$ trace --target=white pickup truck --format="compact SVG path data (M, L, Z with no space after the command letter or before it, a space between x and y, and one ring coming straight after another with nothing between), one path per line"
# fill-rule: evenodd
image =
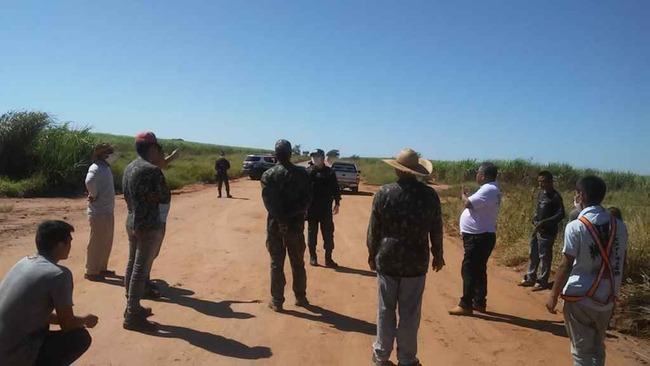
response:
M338 183L341 190L347 188L354 192L358 192L361 172L356 165L356 164L348 162L334 162L331 167L336 173Z

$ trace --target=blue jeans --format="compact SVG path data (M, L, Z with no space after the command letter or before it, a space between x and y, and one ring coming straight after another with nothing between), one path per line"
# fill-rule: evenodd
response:
M377 337L373 347L375 358L380 361L386 361L390 358L395 338L397 338L397 354L399 363L407 365L417 363L417 337L421 316L421 308L426 276L414 277L395 277L377 274L378 284L378 296ZM399 325L397 324L396 309L399 313Z
M140 301L144 295L146 281L148 280L153 262L159 252L164 234L163 228L143 230L135 231L127 227L127 232L129 239L129 258L125 275L125 286L127 294L127 314L132 315L137 315L141 310Z

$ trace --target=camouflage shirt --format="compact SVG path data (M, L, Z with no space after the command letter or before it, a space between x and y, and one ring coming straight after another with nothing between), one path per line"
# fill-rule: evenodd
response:
M310 180L313 196L309 210L309 216L317 217L317 216L326 210L332 211L332 200L339 204L341 199L340 189L338 183L335 172L329 167L325 166L321 168L310 167L307 171Z
M301 228L304 224L305 216L310 205L312 196L311 188L308 176L305 169L291 164L285 167L283 164L278 164L268 170L261 176L262 194L263 201L269 215L269 219L275 219L282 223L298 228L298 225L291 225L293 223L299 222Z
M124 172L123 183L124 198L127 204L128 211L127 220L127 226L134 230L161 228L163 224L161 218L159 204L169 204L171 200L171 193L167 186L165 178L161 169L142 158L137 158L127 165Z
M429 265L429 239L431 243L431 252L435 260L444 262L443 257L443 232L440 200L436 192L430 187L411 178L384 185L374 197L367 239L367 244L369 252L369 263L374 264L378 273L399 277L412 277L426 275Z

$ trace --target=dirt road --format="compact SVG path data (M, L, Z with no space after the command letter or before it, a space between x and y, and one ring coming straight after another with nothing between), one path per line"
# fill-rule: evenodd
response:
M258 182L244 180L231 184L235 199L217 199L213 187L196 187L173 197L166 238L160 256L154 266L152 277L169 284L162 290L167 297L159 301L144 301L155 310L152 319L160 324L161 331L156 336L124 331L120 325L125 304L124 291L117 280L110 283L94 283L83 280L85 252L89 229L84 213L85 201L60 199L0 200L0 204L13 204L13 211L0 214L0 277L19 259L34 252L33 235L34 223L47 218L66 219L76 227L71 257L62 264L71 269L75 277L75 308L77 313L91 312L99 316L99 325L91 330L93 345L77 364L84 365L369 365L375 330L376 290L374 274L367 269L365 241L371 195L344 195L340 216L336 216L335 259L343 266L338 270L308 267L308 298L314 306L309 310L295 308L288 275L286 312L278 315L266 307L269 297L269 258L265 248L265 211L261 201ZM461 288L460 268L462 249L459 239L447 237L445 244L446 266L442 272L428 274L419 339L419 357L424 365L570 365L569 342L565 337L560 315L548 315L543 306L545 295L515 287L519 275L511 270L490 263L489 308L491 315L459 318L449 316L446 311L457 303ZM650 353L635 341L616 334L608 340L608 365L637 365L643 362L635 352ZM127 257L127 241L124 229L125 205L119 196L116 211L116 235L110 266L123 275ZM371 187L362 187L362 191L372 191Z

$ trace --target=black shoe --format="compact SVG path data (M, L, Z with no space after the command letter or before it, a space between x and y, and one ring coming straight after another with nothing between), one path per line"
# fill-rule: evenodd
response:
M295 306L302 307L306 307L310 305L310 304L307 298L305 297L299 297L301 298L297 298L295 302Z
M100 275L106 277L116 277L116 275L115 271L111 270L104 270L99 272Z
M141 307L141 309L139 313L136 315L140 315L145 317L146 318L150 317L153 315L152 308L148 307ZM124 318L126 319L128 315L127 310L128 309L125 309L124 314Z
M228 193L227 198L233 198L233 196L229 194Z
M326 258L326 262L325 263L327 267L332 268L337 268L338 266L338 265L334 260L330 258Z
M315 256L310 256L310 262L309 262L311 266L318 266L317 257Z
M331 250L330 252L326 252L326 259L325 263L327 267L332 268L337 268L338 266L338 264L332 259Z
M269 308L274 311L280 313L283 311L283 307L282 304L279 304L272 301L270 301L268 305Z
M123 328L128 330L146 333L152 333L157 331L158 327L155 323L148 321L145 317L136 315L125 319L123 323Z
M105 278L103 275L99 274L84 274L84 279L86 279L93 282L100 282L105 280Z

